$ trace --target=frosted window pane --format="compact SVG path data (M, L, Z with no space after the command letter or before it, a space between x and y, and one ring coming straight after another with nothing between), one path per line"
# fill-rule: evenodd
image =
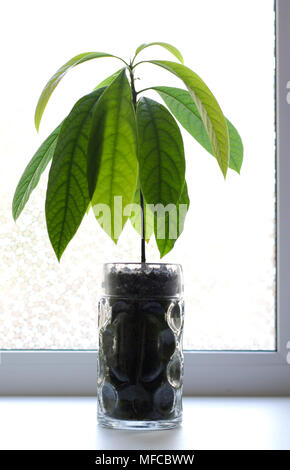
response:
M213 158L203 150L184 132L187 161L187 175L191 204L185 230L174 250L163 261L181 263L184 267L186 304L185 321L185 349L273 350L275 346L275 205L274 116L274 16L272 0L195 0L167 0L165 10L160 2L149 0L134 24L135 1L109 2L102 4L87 0L80 2L51 2L44 19L41 3L29 0L23 3L17 1L17 16L14 2L5 5L7 20L1 29L2 43L9 44L2 60L6 65L1 87L0 144L0 237L1 241L0 302L0 349L95 349L97 332L96 323L96 309L101 263L112 261L138 261L140 240L130 226L126 227L117 247L104 234L91 214L86 217L77 235L58 264L47 238L43 212L47 172L16 225L12 220L11 203L15 187L24 167L40 143L65 115L78 97L90 91L98 82L118 68L119 64L106 59L85 64L76 69L60 84L47 109L39 138L33 128L33 109L44 82L61 63L82 50L106 50L126 57L134 45L151 40L166 40L177 45L184 54L185 62L204 78L219 100L225 113L241 132L245 147L245 161L240 177L231 170L225 183ZM140 66L139 77L150 70L149 79L143 81L140 87L164 84L182 86L178 80L148 65ZM165 57L172 60L171 56L157 48L144 51L143 57ZM160 260L152 240L147 249L148 262ZM108 35L108 24L95 18L110 16L112 34ZM70 20L62 31L69 4ZM112 3L115 15L111 20Z

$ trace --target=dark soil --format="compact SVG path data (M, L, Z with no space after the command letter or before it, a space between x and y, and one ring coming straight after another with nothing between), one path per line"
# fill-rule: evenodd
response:
M121 270L115 267L105 274L105 293L110 295L125 296L132 296L140 298L171 297L181 293L182 287L178 273L164 265L149 266L145 264L143 269L141 268L134 270L130 268L125 268Z

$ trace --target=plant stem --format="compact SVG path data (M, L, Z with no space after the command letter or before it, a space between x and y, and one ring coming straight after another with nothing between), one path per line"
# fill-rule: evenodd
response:
M149 90L153 89L151 88L153 87L147 87L149 88L145 88L140 90L136 93L138 95L143 92Z
M141 218L141 264L146 263L145 242L145 218L144 205L144 201L143 194L141 188L140 189L140 196ZM130 78L131 82L132 97L133 105L136 112L137 94L135 89L134 80L134 75L132 66L132 62L129 67Z
M141 216L141 234L142 232L141 241L141 263L146 263L145 246L145 226L144 207L144 203L143 194L141 188L140 189L140 196Z

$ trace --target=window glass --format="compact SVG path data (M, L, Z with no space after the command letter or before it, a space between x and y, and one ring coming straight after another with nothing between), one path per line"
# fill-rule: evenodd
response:
M94 50L111 52L129 58L140 43L163 39L174 44L183 52L186 64L202 77L217 97L225 114L239 130L244 142L244 162L240 176L230 170L225 182L215 160L183 131L187 163L187 177L191 205L184 231L172 252L163 261L183 264L185 283L185 348L207 350L273 350L275 346L275 161L274 94L274 13L272 0L186 0L159 2L149 0L138 10L136 2L127 0L102 3L88 0L56 2L52 0L44 12L42 2L29 0L22 2L13 0L5 5L6 18L1 27L1 42L8 45L2 52L0 151L0 216L1 260L0 283L0 349L95 349L97 333L96 308L100 282L100 265L105 261L139 261L140 241L128 223L117 247L113 244L94 219L92 212L86 217L59 264L48 241L44 216L46 172L23 213L15 225L10 212L13 192L25 166L39 145L64 117L78 98L87 93L121 65L112 59L100 59L83 64L71 71L55 91L45 113L39 137L33 126L33 114L37 99L46 81L62 63L79 52ZM183 86L180 81L153 65L145 64L137 68L138 89L153 85ZM174 60L166 51L153 47L142 52L142 58L163 58ZM147 248L147 258L151 263L160 259L152 239ZM158 96L149 91L148 96L158 100Z

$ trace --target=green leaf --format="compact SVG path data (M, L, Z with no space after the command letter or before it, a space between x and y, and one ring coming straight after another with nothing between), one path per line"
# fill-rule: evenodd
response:
M141 217L140 194L140 183L138 182L136 189L134 198L133 203L136 204L135 208L135 212L131 213L130 218L131 223L134 228L140 236L142 236L141 223ZM152 211L146 208L146 203L144 200L144 206L145 228L145 238L148 243L154 231L154 215Z
M150 43L145 43L141 45L137 48L135 53L135 57L143 50L148 47L154 46L155 45L160 46L164 48L174 55L183 65L183 57L179 50L174 46L168 43L162 42L152 42Z
M179 88L159 86L161 87L151 87L156 91L157 91L169 109L178 121L210 154L214 155L214 153L210 141L199 112L191 96L188 91ZM230 121L226 119L229 134L230 146L230 156L229 167L239 173L243 162L243 144L239 133Z
M229 136L230 146L230 156L229 167L234 170L239 174L240 174L241 167L243 162L243 152L244 154L243 144L242 140L237 130L231 122L227 119L226 121L227 123Z
M95 91L85 96L78 101L68 116L63 122L54 154L49 176L46 199L46 214L47 228L50 240L59 261L67 245L76 232L80 224L90 202L86 175L87 169L86 157L89 137L92 119L92 111L103 92L104 88Z
M182 232L184 227L185 218L190 204L186 181L184 187L179 200L176 206L176 212L172 211L159 214L160 220L157 219L157 213L154 213L154 229L155 237L157 245L161 258L171 251L173 248L177 239L178 239ZM164 237L158 237L158 223L164 226Z
M39 148L25 169L16 188L12 205L12 212L15 221L19 217L29 199L30 195L37 185L43 172L52 158L56 147L57 141L62 124L60 124L46 139Z
M184 65L169 61L153 60L148 62L155 64L169 71L181 79L187 87L190 94L197 107L209 137L209 138L214 154L225 178L229 164L229 138L226 120L216 99L202 79L195 73Z
M138 148L139 168L139 174L141 186L145 199L148 204L176 204L179 199L183 188L185 175L185 163L183 143L181 134L178 126L175 120L166 108L162 105L148 98L143 97L137 104Z
M91 208L91 203L90 201L86 210L86 214L88 215Z
M136 188L138 164L137 157L136 119L132 101L131 89L127 78L125 68L104 92L94 111L92 127L88 150L88 176L89 192L96 218L115 243L116 243L128 217L123 217L118 206L115 211L114 197L122 197L122 204L123 208L132 202ZM99 211L100 203L110 210L110 214L102 214L102 218Z
M57 71L49 80L44 88L38 101L35 113L35 125L38 131L40 123L45 107L51 95L58 84L64 76L69 70L77 65L92 59L106 57L117 58L123 60L113 55L101 52L86 52L77 55L67 62L61 67Z
M107 86L109 86L120 73L122 69L119 69L119 70L115 72L111 75L105 79L98 85L94 88L95 90L102 87Z

